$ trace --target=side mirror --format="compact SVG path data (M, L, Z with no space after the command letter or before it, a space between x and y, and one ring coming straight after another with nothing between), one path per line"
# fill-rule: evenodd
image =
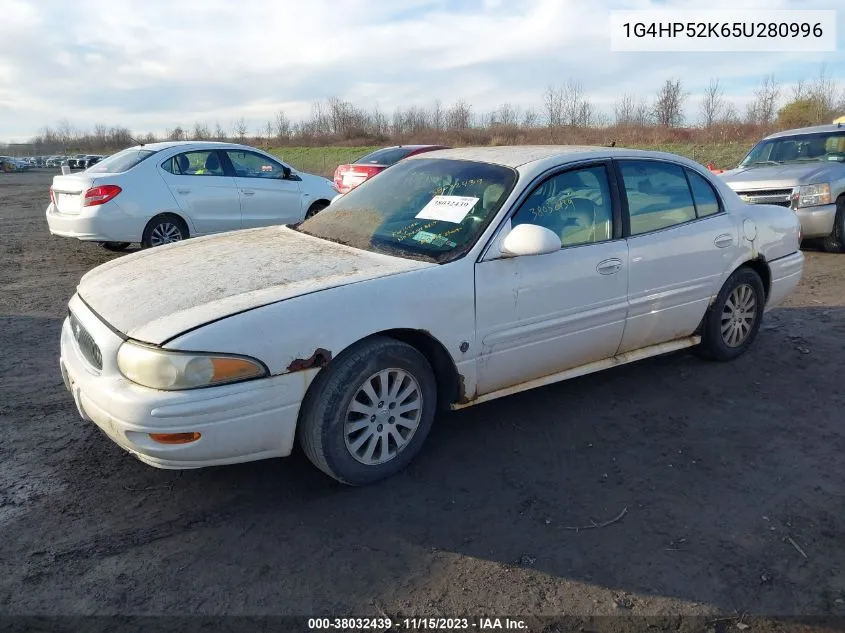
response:
M506 235L501 244L500 250L503 256L508 257L538 255L555 252L561 249L561 241L559 236L551 230L541 226L532 224L520 224L515 227Z
M282 178L285 179L289 179L292 173L291 168L287 166L283 166L282 169Z

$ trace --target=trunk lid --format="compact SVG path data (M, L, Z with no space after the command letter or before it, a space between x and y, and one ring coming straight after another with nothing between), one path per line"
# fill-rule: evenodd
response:
M92 187L95 179L91 177L80 174L74 174L70 175L58 175L54 177L51 189L51 194L58 212L63 214L76 215L80 213L83 207L83 200L85 192Z
M187 241L146 250L113 260L90 271L81 280L77 291L82 300L110 326L131 338L153 344L160 345L186 331L233 314L297 296L335 287L436 265L356 249L299 233L285 227L274 226L191 239Z

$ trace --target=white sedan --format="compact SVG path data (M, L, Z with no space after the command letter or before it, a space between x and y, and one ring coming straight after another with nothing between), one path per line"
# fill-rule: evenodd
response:
M289 455L297 438L313 463L332 477L349 484L368 484L397 472L419 452L439 409L457 409L542 385L683 348L693 348L712 360L727 361L744 353L757 335L765 308L778 304L798 285L803 269L798 220L788 208L745 205L725 184L694 162L671 154L585 147L497 147L438 151L407 159L358 187L297 228L276 227L231 233L143 251L102 265L83 276L61 333L61 372L82 417L97 424L115 442L151 466L182 469Z
M204 235L270 225L298 223L325 208L337 194L332 181L318 176L296 171L273 156L256 148L237 144L210 142L164 142L132 147L108 157L82 172L55 176L50 191L51 201L46 213L51 234L98 242L107 249L120 251L135 243L150 247Z

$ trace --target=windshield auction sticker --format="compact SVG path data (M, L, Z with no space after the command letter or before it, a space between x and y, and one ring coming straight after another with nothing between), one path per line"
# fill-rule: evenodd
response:
M469 213L480 198L474 197L438 195L432 198L429 202L415 217L418 219L425 219L443 221L460 224Z

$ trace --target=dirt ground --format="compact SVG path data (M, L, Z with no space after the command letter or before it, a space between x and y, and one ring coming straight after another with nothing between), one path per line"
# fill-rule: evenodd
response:
M52 172L0 175L0 567L0 614L356 615L567 615L582 623L606 614L608 627L643 616L701 616L709 629L735 627L741 615L757 630L782 630L791 617L818 627L817 616L845 618L845 353L845 257L807 250L805 279L788 304L768 313L751 352L731 364L707 363L683 352L543 388L440 417L421 455L406 472L373 488L353 489L332 482L298 453L288 459L193 471L160 471L139 463L79 417L62 383L57 363L60 323L80 275L115 256L91 244L50 236L44 216Z

